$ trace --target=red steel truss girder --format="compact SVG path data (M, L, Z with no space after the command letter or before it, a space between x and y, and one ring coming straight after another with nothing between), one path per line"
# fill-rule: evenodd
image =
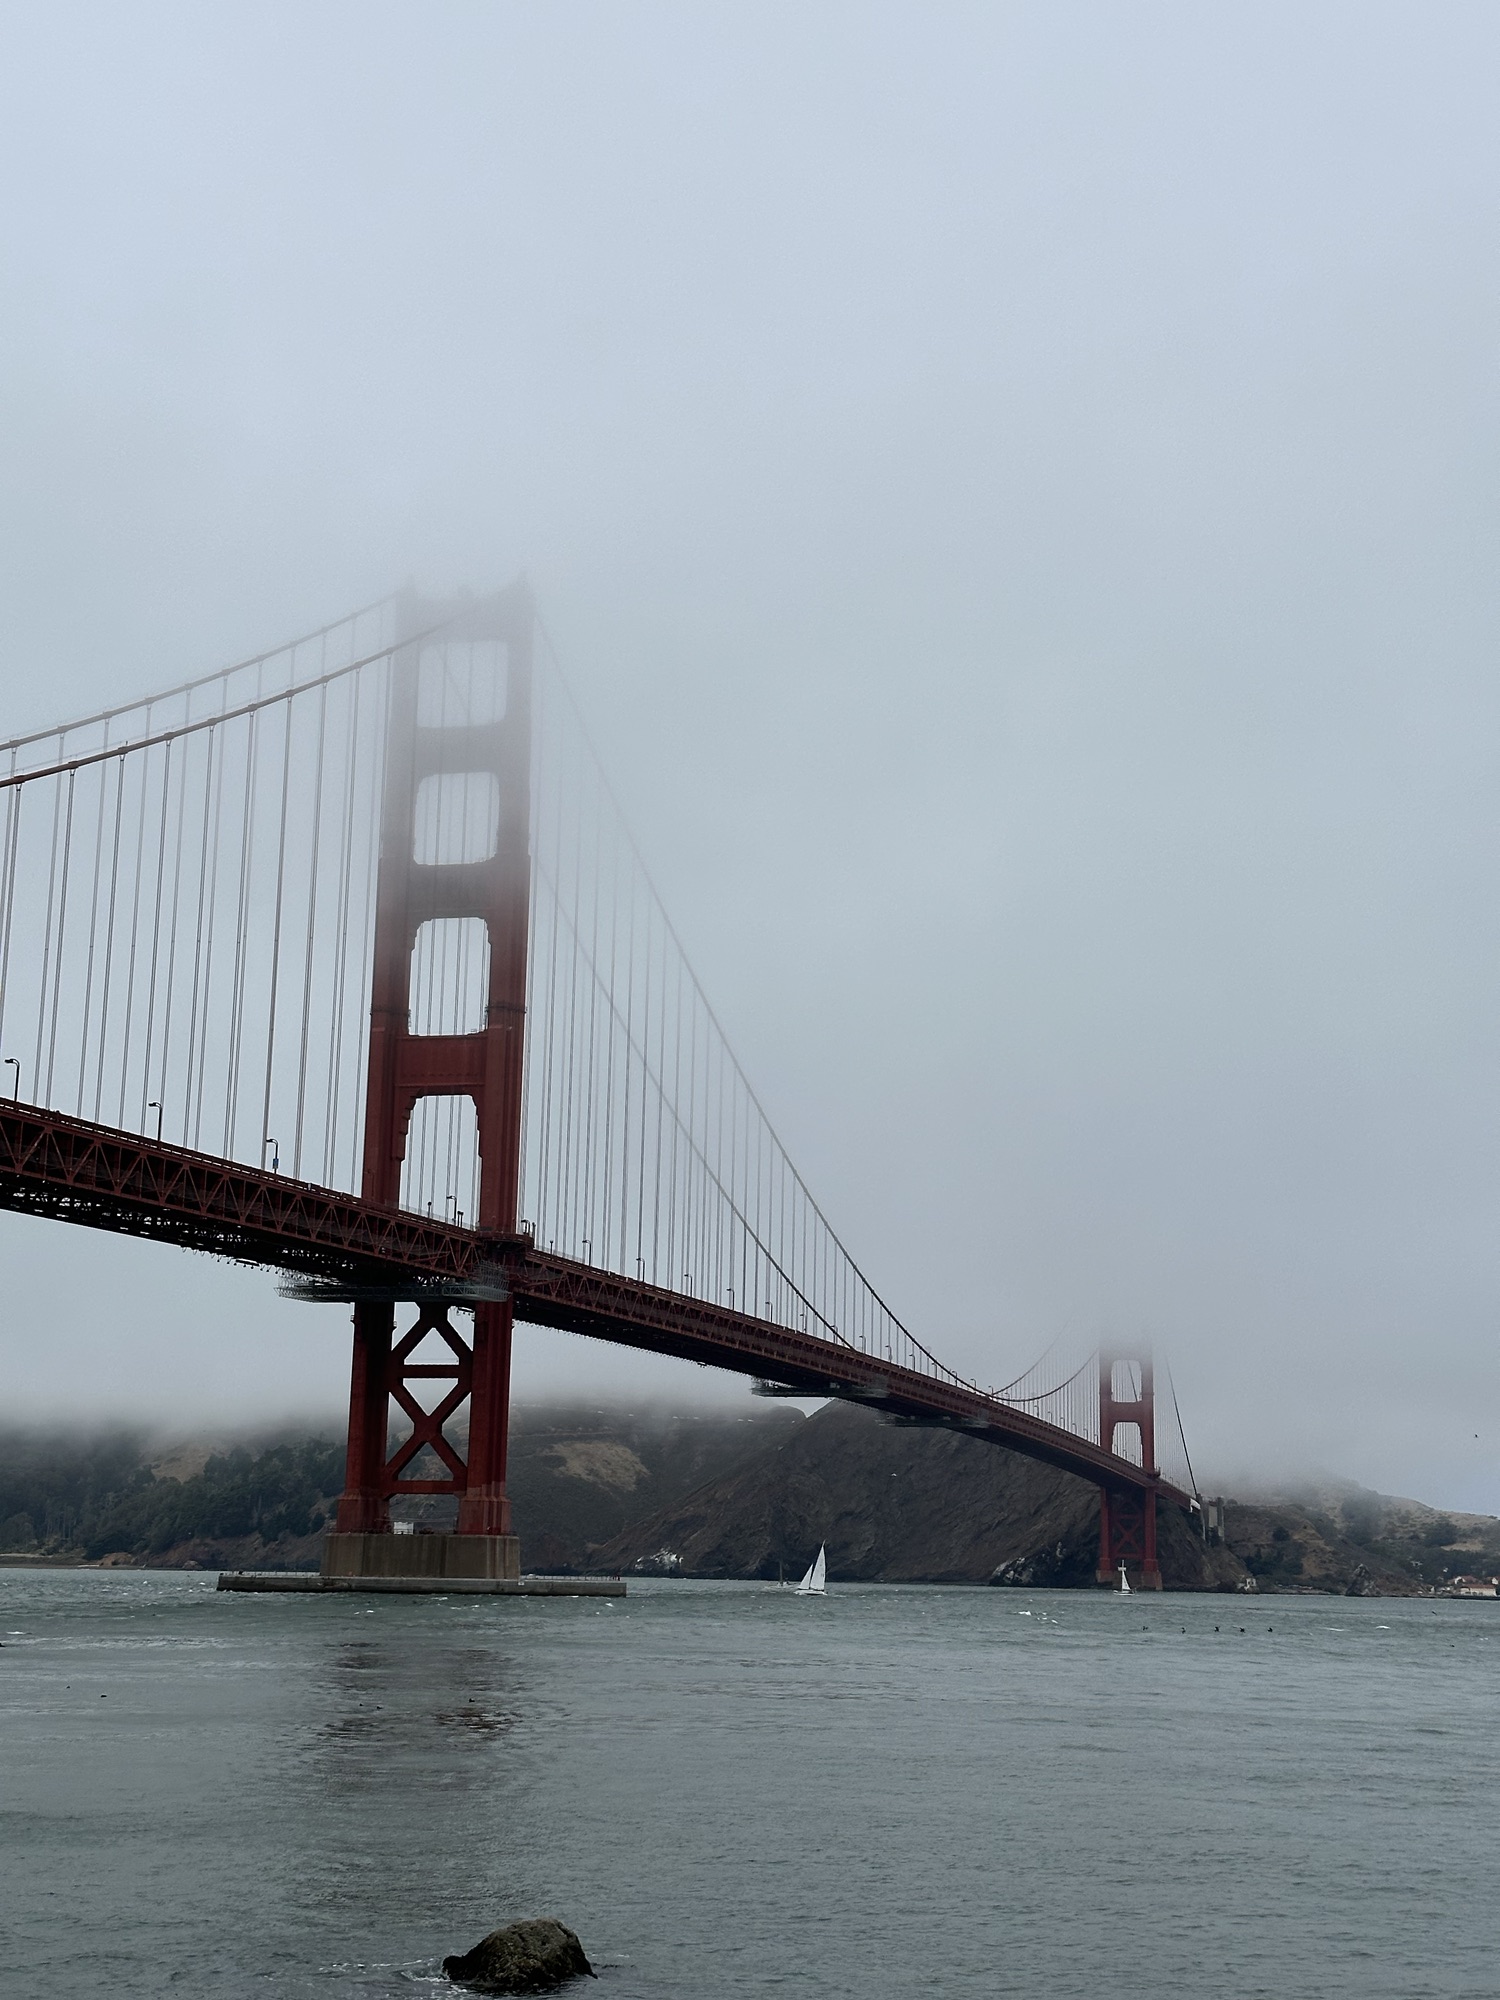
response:
M900 1416L952 1426L1098 1483L1157 1492L1186 1508L1190 1496L1159 1476L1066 1431L969 1388L834 1343L526 1246L518 1251L509 1277L517 1318L777 1381L807 1393L866 1402Z
M0 1104L0 1206L173 1243L204 1252L335 1280L380 1283L397 1271L424 1279L471 1280L494 1266L495 1242L470 1231L342 1194L57 1113L9 1102Z
M1098 1446L973 1390L807 1334L534 1249L528 1239L480 1234L67 1116L13 1103L0 1103L0 1206L337 1281L392 1286L472 1280L505 1267L517 1318L776 1381L811 1395L833 1395L870 1403L901 1416L949 1425L1109 1487L1154 1490L1186 1507L1188 1494Z

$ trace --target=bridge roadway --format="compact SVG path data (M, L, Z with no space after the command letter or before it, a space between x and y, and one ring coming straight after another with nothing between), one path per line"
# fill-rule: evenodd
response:
M291 1273L301 1296L446 1298L455 1304L510 1295L517 1319L765 1379L800 1394L857 1400L909 1421L954 1428L1106 1486L1157 1491L1185 1509L1188 1494L1113 1452L958 1381L896 1365L881 1357L539 1249L528 1235L498 1238L77 1118L11 1101L0 1104L0 1208L146 1238Z

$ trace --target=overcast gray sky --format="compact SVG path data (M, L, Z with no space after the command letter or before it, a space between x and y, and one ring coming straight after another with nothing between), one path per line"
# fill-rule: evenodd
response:
M1147 1329L1172 1360L1201 1474L1212 1484L1314 1466L1454 1505L1500 1510L1500 682L1496 676L1498 16L1492 5L596 5L53 5L0 7L0 669L6 734L225 663L401 584L495 586L526 567L670 909L751 1075L827 1210L899 1312L952 1363L1002 1381L1046 1346ZM159 1249L3 1217L0 1376L15 1407L222 1420L342 1402L348 1334L337 1313L278 1302L270 1279ZM519 1388L703 1394L700 1371L525 1334Z

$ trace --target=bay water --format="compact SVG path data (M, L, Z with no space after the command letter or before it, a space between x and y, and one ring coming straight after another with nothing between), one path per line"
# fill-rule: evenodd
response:
M448 1990L439 1963L503 1921L554 1914L578 1931L599 1973L599 2000L702 2000L773 1993L858 2000L1015 1995L1034 2000L1359 2000L1500 1994L1500 1603L1163 1596L834 1585L824 1601L756 1585L632 1581L626 1600L218 1595L212 1574L0 1571L0 1992L29 2000L175 1995L261 2000L371 2000Z

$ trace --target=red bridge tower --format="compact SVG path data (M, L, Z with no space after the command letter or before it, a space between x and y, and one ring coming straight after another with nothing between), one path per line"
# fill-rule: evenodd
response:
M414 1107L426 1097L467 1097L476 1109L479 1155L478 1229L513 1236L518 1207L530 876L531 657L533 613L529 589L520 583L496 597L457 606L402 600L400 631L409 636L444 626L429 650L414 639L394 655L380 839L362 1187L364 1200L396 1207ZM506 1463L513 1307L500 1282L489 1297L435 1290L418 1298L413 1323L397 1334L397 1306L412 1299L393 1292L356 1298L346 1486L324 1557L324 1574L513 1577L519 1575L519 1544L510 1531ZM423 923L453 918L481 920L488 935L488 987L482 1028L466 1033L418 1033L412 1021L414 951ZM452 645L468 643L503 649L490 716L447 724L430 691ZM458 1498L457 1533L393 1536L389 1504L395 1494L450 1493ZM467 832L463 860L432 851L432 829L457 816ZM436 1377L453 1385L433 1409L426 1410L411 1384ZM469 1400L467 1460L443 1430ZM388 1444L392 1400L414 1427L393 1453ZM406 1476L425 1446L438 1457L446 1477ZM436 1364L412 1359L431 1334L449 1351ZM452 1322L459 1303L475 1314L472 1347Z
M1100 1485L1100 1549L1097 1579L1101 1584L1115 1584L1122 1562L1134 1588L1162 1589L1156 1542L1156 1488ZM1155 1479L1158 1475L1154 1436L1154 1369L1149 1349L1126 1355L1102 1346L1099 1355L1099 1441L1104 1450L1114 1452L1117 1427L1134 1423L1139 1429L1142 1468ZM1117 1393L1117 1369L1125 1375L1125 1393ZM1138 1386L1128 1380L1132 1369L1138 1371Z

